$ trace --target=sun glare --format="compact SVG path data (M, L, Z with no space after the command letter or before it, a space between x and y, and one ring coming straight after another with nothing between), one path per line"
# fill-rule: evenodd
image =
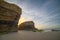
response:
M20 18L18 24L18 25L26 21L25 18Z

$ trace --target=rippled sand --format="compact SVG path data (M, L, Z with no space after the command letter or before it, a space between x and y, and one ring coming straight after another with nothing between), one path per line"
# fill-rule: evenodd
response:
M38 32L26 31L19 31L17 32L12 33L1 35L0 36L0 40L60 40L60 32L56 31L58 32Z

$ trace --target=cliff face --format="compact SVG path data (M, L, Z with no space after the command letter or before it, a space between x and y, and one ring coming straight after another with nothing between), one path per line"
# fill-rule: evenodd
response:
M19 30L34 30L35 29L34 22L32 21L26 21L28 22L24 22L19 25Z
M6 2L2 0L0 0L0 32L7 32L18 31L18 27L17 29L19 19L22 13L22 12L21 8L14 4L11 4Z

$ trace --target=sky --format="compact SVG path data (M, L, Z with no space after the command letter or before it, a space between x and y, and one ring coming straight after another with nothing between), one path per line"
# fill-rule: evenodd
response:
M25 21L34 21L35 25L36 28L39 29L60 29L60 0L6 0L7 2L15 4L22 8L22 13L19 23L20 24Z

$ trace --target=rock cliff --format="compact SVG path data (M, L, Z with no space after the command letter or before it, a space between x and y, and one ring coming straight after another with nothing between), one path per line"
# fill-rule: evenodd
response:
M18 31L18 27L16 26L18 26L18 22L20 17L22 13L22 9L16 5L15 4L11 4L7 2L3 1L5 0L0 0L0 33L3 32L7 32Z
M19 26L19 30L34 30L35 29L34 22L32 21L28 21L21 23Z

